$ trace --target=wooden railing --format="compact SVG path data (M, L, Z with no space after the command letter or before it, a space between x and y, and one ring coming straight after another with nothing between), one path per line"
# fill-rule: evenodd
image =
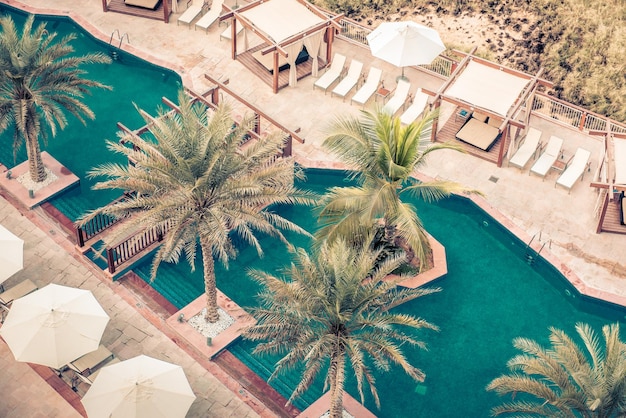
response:
M535 114L562 124L573 127L584 132L593 131L607 131L607 123L611 132L620 133L626 133L626 125L585 109L543 93L537 93L532 104L531 111Z
M124 263L137 255L155 243L162 241L165 231L159 231L154 228L144 230L133 235L115 246L106 249L108 268L109 273L114 274L117 268Z
M110 228L123 219L123 218L114 217L106 214L98 214L84 225L82 226L76 226L76 237L78 246L83 247L87 241ZM125 194L108 205L111 205L125 200L129 197Z

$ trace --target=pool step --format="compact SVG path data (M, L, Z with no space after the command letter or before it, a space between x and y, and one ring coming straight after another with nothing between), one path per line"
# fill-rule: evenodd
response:
M108 270L108 264L106 256L106 252L103 251L105 246L104 241L100 240L91 245L91 246L84 254L88 259L98 266L101 270Z

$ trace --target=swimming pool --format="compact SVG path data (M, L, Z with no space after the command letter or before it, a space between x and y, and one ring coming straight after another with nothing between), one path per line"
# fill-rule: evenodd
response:
M560 328L573 335L575 322L586 322L598 329L605 323L619 321L624 324L625 309L581 296L557 270L536 254L532 266L527 262L527 246L470 201L459 196L433 204L414 201L425 226L446 248L448 259L448 275L434 283L444 291L397 307L399 311L413 313L441 327L440 333L428 332L419 335L428 345L429 351L406 348L409 358L428 375L423 385L416 384L399 369L387 374L376 374L382 409L378 411L370 398L365 405L379 417L427 416L431 417L488 416L490 408L502 402L498 396L483 389L491 380L506 371L506 361L517 353L512 346L513 337L524 336L547 344L548 326ZM227 272L216 265L217 285L222 291L243 307L256 305L257 284L248 279L245 272L249 267L275 271L288 260L285 247L269 239L264 239L265 258L259 260L254 250L245 247ZM153 286L179 307L186 305L203 292L202 269L200 263L192 275L184 262L177 265L163 264ZM251 357L252 343L240 341L230 348L235 355L266 380L272 370L272 359ZM320 192L331 186L345 184L345 173L328 170L306 170L308 179L304 186ZM310 209L290 207L279 208L282 215L309 230L316 226ZM271 383L283 396L288 396L296 383L296 376L289 374ZM321 395L321 383L295 404L302 409ZM149 259L133 270L145 279L149 277ZM292 236L292 243L307 247L307 238ZM357 391L351 381L346 389L357 399Z
M81 179L79 186L53 199L51 203L72 220L76 219L87 210L103 206L119 196L121 192L108 190L92 191L91 187L95 181L86 178L85 174L95 166L107 162L121 162L120 156L106 150L105 140L117 140L117 121L132 129L143 126L143 121L134 107L133 103L145 110L154 114L161 101L161 97L176 98L181 85L181 80L178 74L170 70L149 63L123 51L117 51L117 58L109 65L96 65L82 67L88 72L86 76L112 87L111 91L96 88L84 100L96 115L95 120L89 121L84 125L70 115L66 129L57 133L56 138L49 137L47 146L42 145L42 150L47 151ZM110 46L93 37L68 17L37 15L35 23L46 22L48 32L56 32L60 38L70 33L76 34L77 38L71 43L77 54L95 52L110 53ZM15 161L12 146L2 146L0 150L0 162L10 168L26 160L26 152L23 146ZM0 14L9 14L20 27L28 14L0 3ZM12 144L12 130L7 130L0 137L0 141L6 144Z

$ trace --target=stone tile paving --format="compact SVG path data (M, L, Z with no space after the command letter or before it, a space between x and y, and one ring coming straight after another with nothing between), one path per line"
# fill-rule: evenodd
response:
M38 216L37 211L27 212L23 215L4 198L0 198L0 223L24 240L24 269L5 282L7 288L27 278L33 280L40 288L51 282L91 290L96 298L111 317L101 341L121 360L144 354L182 366L197 398L187 416L192 417L258 417L256 413L202 365L177 346L170 338L147 320L132 306L115 292L123 287L117 283L105 283L106 278L82 264L69 242L56 227ZM0 416L20 418L31 417L72 417L80 415L26 364L16 362L4 342L0 342L0 392L2 396L0 403Z
M82 416L72 408L70 404L42 379L28 364L16 362L7 345L0 338L0 391L1 395L0 406L0 417L11 418L78 418Z

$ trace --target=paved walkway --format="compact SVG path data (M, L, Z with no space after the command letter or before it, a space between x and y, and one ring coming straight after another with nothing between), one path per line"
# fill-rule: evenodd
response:
M596 195L586 182L577 184L571 192L554 188L556 173L551 173L545 181L514 168L496 166L471 156L446 151L433 154L421 175L454 180L482 191L488 205L498 210L530 239L547 244L543 254L551 252L562 261L561 271L571 270L589 287L604 290L621 297L626 297L626 236L595 233L594 211ZM229 44L218 39L225 26L214 25L207 33L176 25L176 14L169 24L113 13L103 13L100 1L50 0L26 0L31 7L69 11L78 22L97 28L106 42L115 29L129 34L132 49L155 57L162 63L179 70L186 85L200 92L209 87L205 72L221 80L230 79L229 87L292 130L300 129L307 143L294 145L295 156L304 164L333 167L333 160L320 146L326 124L336 115L357 114L358 108L312 88L313 79L309 77L299 82L297 87L284 89L276 95L238 62L231 60ZM213 376L220 372L214 365L197 363L141 316L142 309L113 291L117 285L102 282L82 261L60 231L38 216L37 210L24 216L0 199L0 222L26 241L25 269L10 280L17 281L27 277L42 285L53 282L91 289L112 317L103 341L122 359L143 353L182 365L199 399L194 404L189 416L243 417L256 415L244 403L254 401L244 395L243 401ZM582 144L592 152L592 169L596 168L602 144L594 139L559 126L559 136L564 137L566 153L572 154ZM351 58L358 55L365 64L382 67L387 80L391 81L398 70L369 56L363 57L365 50L338 42L337 49ZM436 90L442 81L409 68L406 73L414 85ZM542 120L533 118L530 123L548 135L558 128ZM0 384L6 384L6 373L1 373ZM11 369L23 366L13 362L6 366ZM15 386L10 392L21 392L20 384ZM53 395L50 395L51 408L55 409ZM0 0L10 4L14 0ZM5 399L21 399L9 396Z
M40 210L31 211L23 215L6 200L0 197L0 223L24 240L24 269L5 282L7 288L27 278L35 282L40 288L49 283L53 283L90 290L111 318L105 330L102 341L117 357L123 360L143 354L182 366L194 392L197 397L186 417L259 417L244 401L256 402L241 392L243 400L237 397L222 381L229 383L228 377L216 366L208 362L200 364L181 349L166 335L160 331L141 314L142 307L140 302L133 302L133 297L118 283L105 283L103 275L86 265L62 233L40 216ZM25 363L15 362L4 341L0 340L0 416L20 418L43 417L71 417L78 416L72 407L61 397ZM224 379L219 381L216 375Z

